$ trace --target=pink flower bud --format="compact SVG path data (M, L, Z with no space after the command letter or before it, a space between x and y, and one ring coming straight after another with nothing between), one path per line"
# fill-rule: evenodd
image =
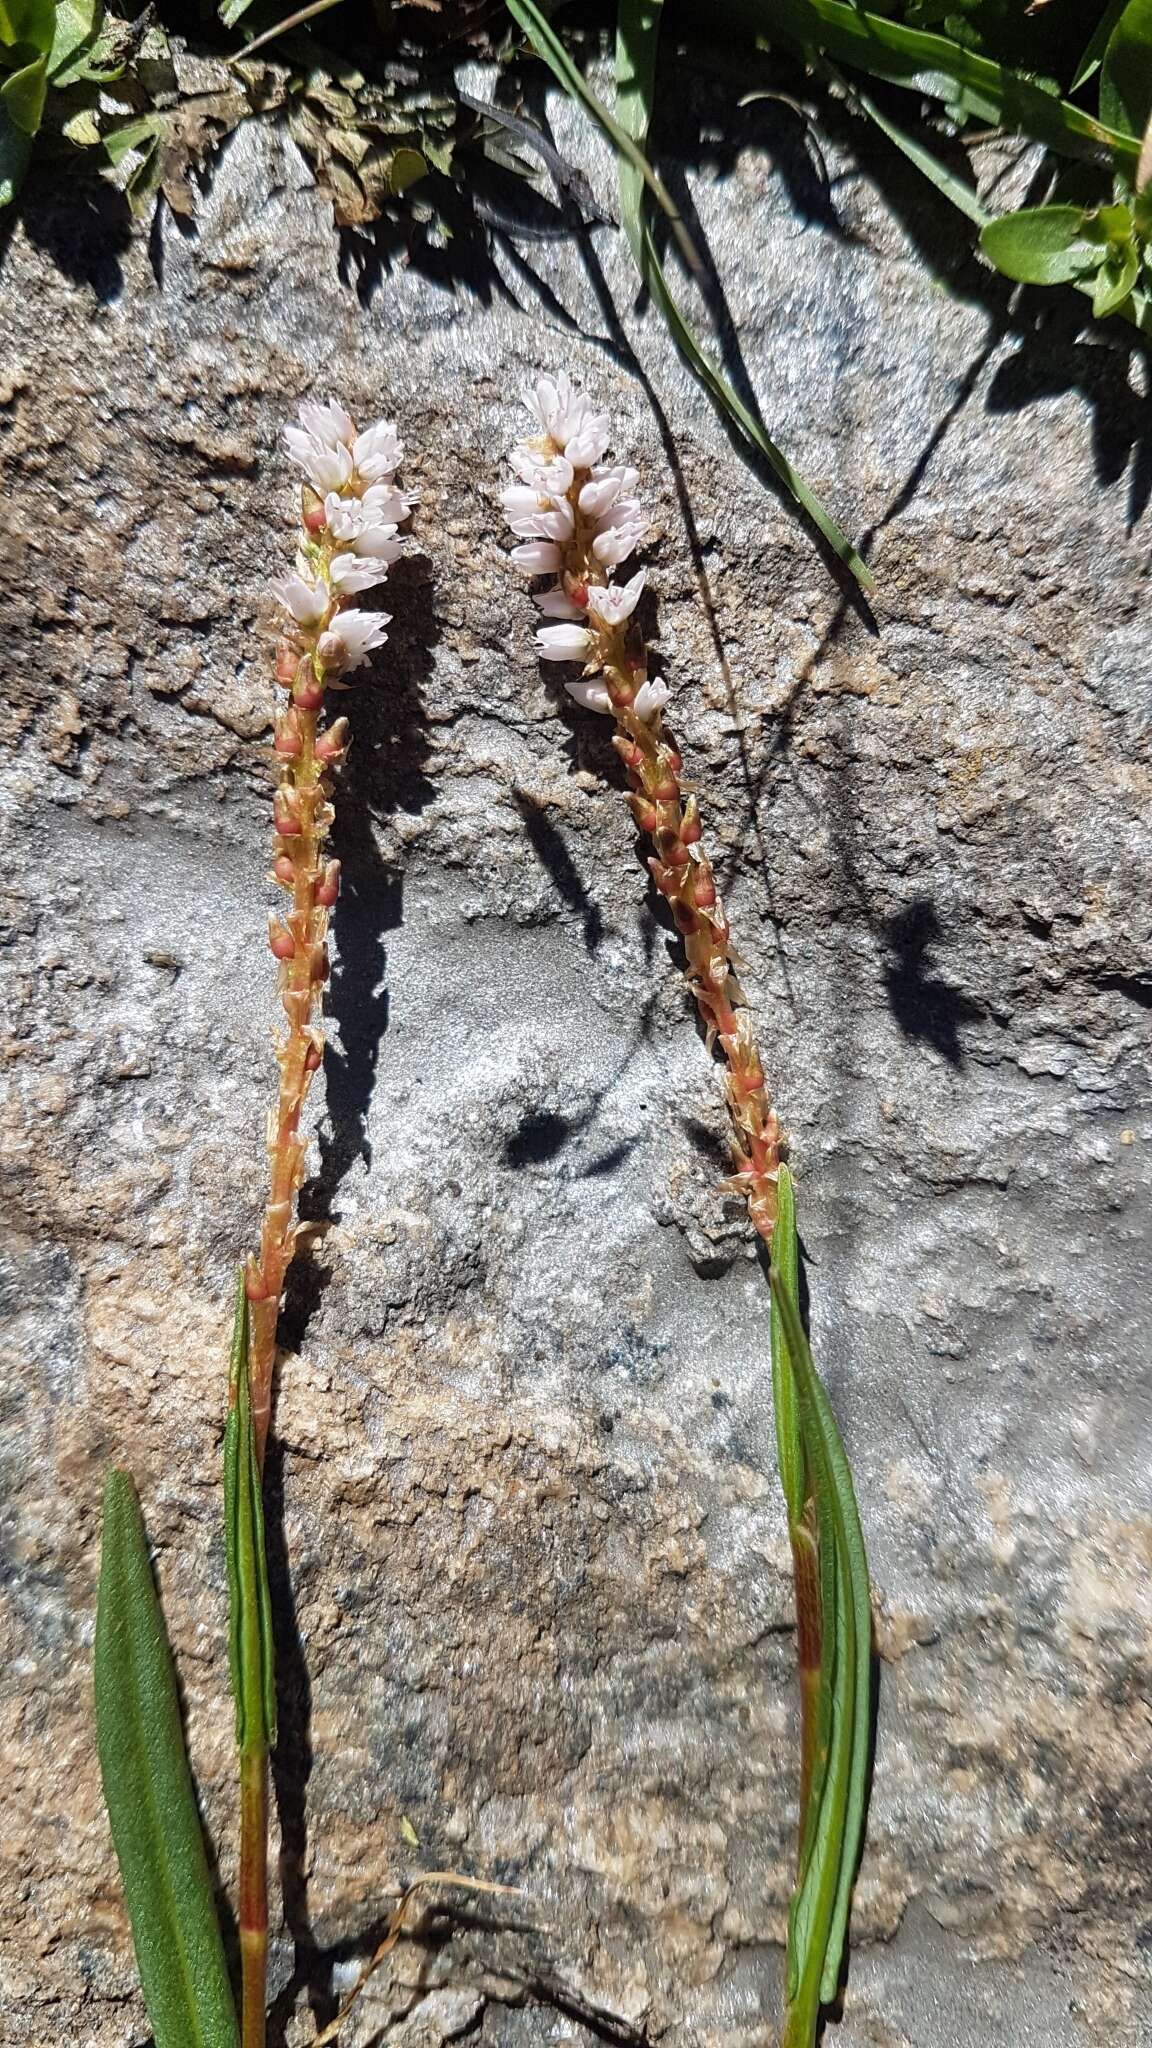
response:
M327 947L322 944L312 946L310 960L310 977L313 982L322 983L328 978L329 970L329 958Z
M254 1259L250 1258L246 1265L244 1282L246 1298L251 1302L260 1302L269 1299L269 1289Z
M300 660L299 650L288 639L281 639L277 645L276 660L276 680L285 687L290 687L295 679Z
M302 522L308 534L315 535L324 530L327 522L324 499L309 486L305 484L302 489Z
M324 908L332 908L338 900L340 885L340 863L336 859L327 863L323 877L316 886L313 899L317 905Z
M315 1073L322 1065L323 1052L322 1046L313 1040L306 1053L304 1063L304 1069L306 1073Z
M346 750L349 736L349 726L346 718L340 717L326 731L319 735L315 747L316 756L320 761L332 763L340 760Z
M323 683L317 679L310 665L302 668L294 683L292 693L293 701L300 710L310 712L318 710L323 703L324 689Z
M294 886L296 875L295 866L290 857L285 854L276 856L273 867L273 879L285 886L290 887Z
M715 884L710 874L697 866L693 879L692 891L695 904L701 909L710 909L716 904L716 891Z
M680 830L680 837L684 843L690 845L699 842L702 830L697 799L693 796L689 796L685 804L683 817Z
M302 748L302 741L298 717L291 708L277 720L274 741L274 749L277 755L285 759L291 759L300 755Z
M302 823L295 791L286 787L280 787L275 793L273 805L273 819L276 831L286 838L296 837L302 832Z
M270 917L268 940L271 952L278 961L285 962L294 958L296 949L294 940L287 928Z

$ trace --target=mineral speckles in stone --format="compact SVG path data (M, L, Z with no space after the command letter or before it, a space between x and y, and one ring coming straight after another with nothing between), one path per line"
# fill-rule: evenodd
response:
M284 429L287 452L304 473L299 544L293 572L275 581L271 590L284 616L276 659L276 680L288 694L276 717L273 879L289 896L284 915L269 918L269 946L280 967L280 997L288 1028L276 1051L281 1074L278 1098L269 1118L270 1186L258 1253L247 1261L246 1284L251 1310L252 1411L261 1455L267 1434L279 1304L296 1237L294 1209L307 1155L298 1124L312 1076L322 1063L323 1037L319 1022L321 993L328 974L327 924L339 891L339 864L321 857L331 818L329 774L346 752L349 726L343 717L318 730L325 693L387 641L388 614L360 609L349 600L381 583L400 552L399 528L413 502L394 482L403 451L395 426L382 421L362 432L340 404L331 401L301 405L298 424Z
M637 824L654 844L649 866L684 943L688 976L712 1045L718 1043L723 1052L735 1171L730 1186L745 1195L756 1231L769 1242L776 1218L776 1187L784 1146L746 1008L733 969L729 928L703 845L696 799L683 793L681 756L661 730L668 686L647 674L647 651L635 615L646 584L643 569L618 584L612 574L644 541L650 522L635 494L637 470L605 461L611 434L610 421L564 376L540 379L527 399L540 434L513 447L510 459L517 481L502 496L509 525L519 541L510 558L527 575L554 579L535 599L547 622L535 634L541 660L580 664L583 673L566 681L567 692L583 707L615 718L615 741L632 783L630 801Z

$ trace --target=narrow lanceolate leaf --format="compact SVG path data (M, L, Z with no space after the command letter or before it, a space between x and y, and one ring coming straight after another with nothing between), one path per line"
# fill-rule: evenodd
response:
M1098 120L1021 73L974 52L945 35L914 28L856 5L853 0L773 0L769 8L760 0L715 0L707 11L714 29L717 12L738 22L762 44L780 37L922 94L952 103L960 95L967 111L977 119L1019 129L1027 136L1067 155L1096 158L1106 149L1122 165L1134 164L1139 148L1138 136L1121 120L1118 128ZM705 13L697 0L693 13L699 20Z
M800 1430L797 1389L780 1308L773 1293L771 1305L771 1348L775 1426L781 1483L791 1528L801 1521L805 1503L805 1463ZM798 1250L792 1177L782 1173L778 1187L778 1211L773 1237L772 1260L789 1295L798 1303Z
M224 1509L230 1616L229 1654L236 1715L237 1744L241 1752L269 1749L275 1742L276 1712L271 1604L267 1571L260 1471L257 1459L250 1397L248 1305L242 1275L238 1283L230 1366L230 1404L224 1447Z
M719 413L745 445L748 458L762 457L832 550L866 589L874 580L861 556L765 429L705 353L673 295L645 215L643 193L646 187L665 211L691 270L699 270L699 260L667 191L649 163L637 137L647 137L659 12L658 0L645 0L639 5L624 1L617 47L618 71L617 117L597 98L533 0L507 0L508 9L564 89L580 101L606 135L618 154L622 219L640 275L682 355Z
M172 1660L149 1560L147 1542L135 1489L128 1473L113 1470L105 1489L102 1560L95 1643L95 1685L97 1740L106 1803L129 1911L141 1984L157 2048L238 2048L237 2026L201 1828L185 1747Z
M1152 113L1152 0L1129 0L1111 32L1103 55L1100 86L1100 113L1105 123L1142 135Z
M816 1515L820 1575L822 1633L817 1751L789 1929L788 1998L784 2048L811 2048L821 2005L835 1997L845 1945L853 1882L862 1839L868 1774L871 1663L871 1610L867 1561L851 1474L830 1405L814 1366L800 1315L792 1262L795 1254L794 1203L791 1175L785 1166L780 1173L780 1203L785 1235L775 1248L771 1276L777 1332L786 1370L794 1381L800 1433Z

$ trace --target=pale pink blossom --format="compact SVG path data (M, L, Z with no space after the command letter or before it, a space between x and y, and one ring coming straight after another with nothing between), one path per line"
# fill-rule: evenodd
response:
M662 679L654 679L643 682L633 701L633 710L641 720L647 721L664 708L669 698L669 690L667 685Z
M536 596L535 601L542 613L547 617L558 620L583 620L585 614L568 596L562 587L559 585Z
M301 427L288 426L284 430L283 437L290 456L296 462L315 489L322 494L340 490L352 475L352 455L343 442L332 447Z
M329 592L322 582L314 582L297 573L277 580L271 586L273 596L301 626L315 624L323 615L331 601Z
M624 586L589 586L587 596L588 611L599 625L608 628L620 626L634 611L645 585L646 573L642 569Z
M594 650L593 636L585 629L576 624L561 623L538 628L536 635L536 646L540 658L552 661L585 661Z
M299 408L299 417L302 427L319 442L332 448L342 443L351 447L356 435L355 424L347 412L334 400L330 399L323 404L312 401L303 402Z
M512 550L509 559L520 569L530 575L555 573L561 566L561 551L555 543L539 540L528 540Z
M391 615L380 613L367 613L355 608L335 613L328 630L338 638L344 650L345 662L348 667L354 667L363 661L368 654L384 644L388 637L385 629Z
M403 459L403 449L394 423L380 422L356 437L352 450L356 471L368 483L391 478Z
M388 566L386 562L376 561L350 552L334 556L331 565L331 577L334 588L343 595L352 595L373 587L385 580Z
M594 678L580 677L566 681L565 687L568 694L585 709L602 713L612 713L612 703L606 686Z

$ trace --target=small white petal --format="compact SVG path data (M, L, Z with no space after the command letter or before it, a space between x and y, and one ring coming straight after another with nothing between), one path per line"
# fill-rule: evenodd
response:
M550 434L552 424L560 410L560 396L556 385L550 378L540 377L534 387L525 393L525 402L545 434Z
M563 444L566 457L575 470L589 468L601 461L611 439L611 426L607 415L591 415Z
M381 421L357 436L352 449L356 471L367 483L389 478L403 459L403 449L394 424Z
M556 573L561 565L561 550L553 543L541 540L528 540L511 551L509 559L521 570L531 575Z
M284 429L283 438L289 453L318 492L338 491L352 474L352 459L348 449L342 444L331 448L300 428L289 427Z
M387 640L386 626L391 616L381 613L367 613L357 609L350 609L337 614L331 622L330 630L339 637L344 646L349 667L357 665L371 652Z
M613 708L606 686L592 678L582 677L566 681L565 688L577 703L586 709L603 713L611 713Z
M577 625L564 623L539 628L536 634L536 647L541 659L557 661L585 661L593 650L593 637L587 630Z
M639 718L646 721L665 706L669 697L669 688L663 680L655 679L642 684L633 701L633 709Z
M564 496L573 484L573 474L571 466L563 456L544 457L539 449L522 442L512 449L509 459L514 473L522 483L537 493L557 497Z
M348 414L335 400L330 399L324 404L308 401L299 406L299 417L304 429L318 441L333 448L342 443L350 447L356 436L355 424Z
M542 613L552 619L572 621L584 619L585 614L567 595L563 588L559 586L536 596L535 601Z
M360 531L364 520L360 502L353 498L346 498L332 491L325 497L325 515L328 528L334 538L340 541L352 541Z
M291 575L274 582L271 587L274 598L287 609L298 623L306 625L317 623L330 603L329 593L324 585L311 583L299 575Z
M353 553L335 555L331 564L331 574L333 585L344 594L354 594L372 587L385 580L388 566L386 562L368 559Z
M642 569L626 584L620 587L612 585L606 587L588 586L588 609L594 618L606 626L617 626L623 623L634 611L645 584L646 573Z
M354 544L357 555L368 557L387 564L394 562L401 552L401 545L394 526L371 524L364 527Z
M361 499L365 524L388 524L398 527L410 514L414 500L410 494L402 492L389 484L378 483L368 486Z

